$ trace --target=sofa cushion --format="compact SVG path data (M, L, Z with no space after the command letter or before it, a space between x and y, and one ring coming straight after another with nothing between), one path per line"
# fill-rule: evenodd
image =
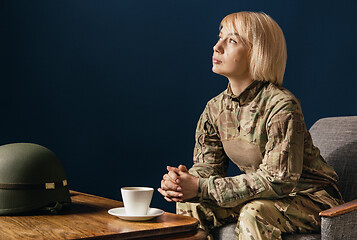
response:
M357 198L357 120L357 116L351 116L347 117L333 117L320 119L311 127L310 131L314 145L318 147L322 156L336 171L339 177L338 186L345 201L350 201Z
M234 239L234 230L236 226L236 223L232 223L227 225L226 226L215 229L213 233L213 239L218 239L227 240ZM284 234L282 237L283 240L320 240L321 236L320 234Z

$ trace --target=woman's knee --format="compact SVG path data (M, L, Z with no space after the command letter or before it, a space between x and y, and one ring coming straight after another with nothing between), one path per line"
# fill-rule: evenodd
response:
M264 211L267 206L264 204L264 200L254 200L246 204L241 208L240 212L239 217L241 220L247 218L251 220L257 220L255 219L260 218L261 215Z
M279 213L276 213L274 205L271 201L267 200L254 200L242 206L239 216L237 224L236 234L247 235L251 236L254 238L260 238L257 236L263 237L263 239L280 239L281 231L275 226L278 224L278 220L280 218Z
M198 204L194 203L182 203L178 202L177 204L176 202L176 213L180 215L189 216L193 216L193 211L195 211Z

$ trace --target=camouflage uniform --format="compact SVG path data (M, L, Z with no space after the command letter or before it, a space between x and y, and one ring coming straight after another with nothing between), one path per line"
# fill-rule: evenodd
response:
M185 203L177 203L177 213L197 217L203 229L208 230L229 222L238 221L236 231L237 239L279 239L281 233L304 232L318 231L320 224L318 212L322 210L339 204L343 202L336 184L338 177L333 168L328 165L320 155L319 149L313 145L311 137L305 125L301 108L298 100L288 90L268 82L255 81L238 96L233 94L230 87L207 103L206 107L199 120L196 132L196 143L194 151L194 166L188 171L199 178L199 193L197 197ZM229 160L233 161L243 173L233 177L225 177Z

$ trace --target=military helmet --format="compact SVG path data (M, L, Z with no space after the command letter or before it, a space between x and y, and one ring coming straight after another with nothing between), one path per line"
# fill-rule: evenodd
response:
M60 161L54 153L45 147L36 144L28 143L13 143L0 146L0 215L17 214L31 211L42 210L46 210L55 213L65 205L69 205L71 201L66 177L64 169Z

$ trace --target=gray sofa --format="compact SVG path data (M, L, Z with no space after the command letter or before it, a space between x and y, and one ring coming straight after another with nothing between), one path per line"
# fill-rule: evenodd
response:
M340 178L338 185L346 203L337 207L329 209L320 213L322 219L321 234L286 234L281 237L285 240L313 240L317 239L328 240L357 240L357 116L351 116L347 117L333 117L320 119L311 127L310 131L315 146L319 147L321 154L329 164L333 166ZM234 223L215 229L213 235L214 239L234 239L234 229L236 225Z

